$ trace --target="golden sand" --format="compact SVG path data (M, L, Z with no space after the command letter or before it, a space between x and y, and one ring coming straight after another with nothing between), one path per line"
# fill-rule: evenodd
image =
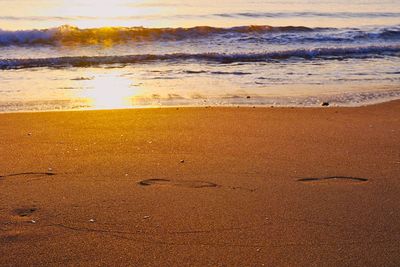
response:
M311 108L307 109L273 108L195 108L0 114L0 266L263 266L347 266L396 265L400 263L400 100L374 106L355 108Z

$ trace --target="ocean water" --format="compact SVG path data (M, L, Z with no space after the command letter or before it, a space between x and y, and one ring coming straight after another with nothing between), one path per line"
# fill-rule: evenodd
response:
M122 0L116 1L0 0L0 112L50 110L91 109L172 106L255 106L319 106L324 100L339 106L355 106L381 102L400 98L400 0L314 1L310 0L288 1L234 0L230 1Z

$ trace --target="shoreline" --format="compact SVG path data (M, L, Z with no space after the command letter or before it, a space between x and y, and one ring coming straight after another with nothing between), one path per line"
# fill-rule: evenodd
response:
M131 265L150 266L308 266L313 265L390 266L400 264L400 134L400 100L370 106L351 108L227 108L223 107L104 110L70 112L0 113L0 149L2 156L0 163L0 261L4 266L55 266Z
M280 105L275 106L267 104L255 105L242 104L236 105L205 105L201 106L195 105L182 105L160 106L156 106L146 105L135 107L108 108L100 108L78 109L70 109L48 110L31 110L9 111L0 111L0 115L3 114L18 114L41 113L54 113L75 112L98 111L126 111L130 110L163 109L180 109L178 108L186 109L206 109L210 108L217 109L223 109L250 108L273 109L330 109L335 108L339 109L354 108L361 108L385 104L400 101L399 97L398 98L391 99L373 102L363 103L359 103L356 105L337 105L329 103L329 106L323 106L323 102L318 106L302 106Z

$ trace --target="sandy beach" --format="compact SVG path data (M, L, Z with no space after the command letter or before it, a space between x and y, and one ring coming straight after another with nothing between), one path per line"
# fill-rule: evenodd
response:
M400 100L383 104L354 108L178 108L0 114L0 266L399 266L400 260Z

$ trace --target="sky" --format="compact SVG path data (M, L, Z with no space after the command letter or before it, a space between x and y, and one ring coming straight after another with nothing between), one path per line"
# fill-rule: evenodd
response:
M289 0L285 1L277 0L191 0L180 1L176 0L115 0L111 1L89 0L0 0L0 28L12 30L55 27L65 24L77 26L82 28L108 26L184 27L201 25L218 26L233 26L249 24L267 24L275 26L282 25L325 26L330 23L338 24L347 18L319 17L313 17L312 15L294 14L296 12L311 12L328 13L343 12L358 13L391 12L391 16L381 16L379 20L366 16L358 20L365 24L400 24L400 0L335 0ZM273 14L280 12L288 15L277 17L262 17L263 13ZM261 16L248 17L236 15L244 13L255 13Z

